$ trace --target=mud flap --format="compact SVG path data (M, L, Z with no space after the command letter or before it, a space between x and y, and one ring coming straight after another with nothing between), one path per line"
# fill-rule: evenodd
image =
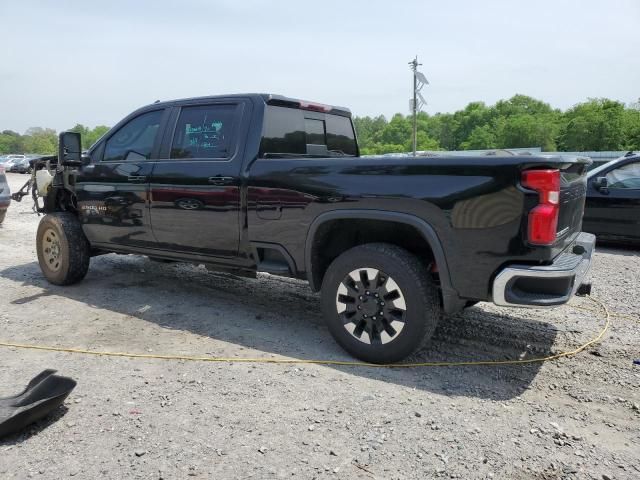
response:
M55 370L45 370L30 381L24 391L14 397L0 398L0 438L19 431L45 417L59 407L76 386L76 381L70 378L54 375Z

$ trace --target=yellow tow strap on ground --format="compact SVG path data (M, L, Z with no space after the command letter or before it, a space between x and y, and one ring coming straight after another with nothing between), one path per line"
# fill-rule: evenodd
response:
M246 358L233 358L198 356L166 355L158 354L141 354L122 352L110 352L71 348L23 344L8 342L0 342L0 346L14 348L100 356L133 358L193 361L228 363L292 364L312 364L385 368L445 367L450 366L482 366L511 365L539 363L575 355L600 341L607 331L610 325L611 314L605 304L595 299L591 299L600 306L606 315L605 324L599 333L589 341L574 349L542 357L526 359L474 361L404 363L392 364L373 364L364 362L314 359L300 359ZM595 312L595 310L570 305L571 307L588 311ZM616 314L620 316L634 317L624 314Z

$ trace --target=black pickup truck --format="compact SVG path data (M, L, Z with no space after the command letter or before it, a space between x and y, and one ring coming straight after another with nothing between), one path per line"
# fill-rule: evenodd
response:
M351 354L368 362L395 362L414 352L432 334L443 312L452 313L481 300L505 306L549 307L565 303L577 292L588 293L583 281L589 266L596 239L581 231L589 159L552 156L460 157L360 157L350 112L346 109L266 94L249 94L197 98L155 103L134 111L81 155L77 133L61 133L59 155L36 162L34 198L44 197L37 237L37 256L46 279L57 285L73 284L86 275L91 256L110 252L143 254L158 260L190 262L242 275L254 275L258 271L307 280L314 291L320 291L323 313L333 337Z

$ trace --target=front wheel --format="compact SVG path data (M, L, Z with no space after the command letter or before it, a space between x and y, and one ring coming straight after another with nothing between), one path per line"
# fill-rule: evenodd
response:
M441 314L438 291L421 261L406 250L391 244L373 243L355 247L345 252L333 261L325 275L321 291L323 313L329 329L336 341L353 356L370 363L392 363L402 360L414 352L433 334Z
M36 247L39 264L44 275L49 282L56 285L70 285L83 279L88 270L90 258L90 245L83 232L79 221L73 214L66 212L60 212L44 215L38 227L36 241Z

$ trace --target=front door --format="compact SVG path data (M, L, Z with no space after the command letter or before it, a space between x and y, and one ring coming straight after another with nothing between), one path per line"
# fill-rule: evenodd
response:
M235 257L238 251L240 232L240 176L242 149L239 140L243 117L247 118L249 105L241 101L229 102L220 101L216 103L182 105L173 115L176 119L172 137L166 140L168 151L167 158L157 162L151 177L151 223L158 247L164 250L185 252L216 257Z
M76 189L79 213L85 234L92 244L107 244L140 247L154 247L155 241L151 228L149 212L149 181L159 147L160 128L163 123L164 109L159 109L141 114L129 120L92 150L91 164L83 166L76 178Z

